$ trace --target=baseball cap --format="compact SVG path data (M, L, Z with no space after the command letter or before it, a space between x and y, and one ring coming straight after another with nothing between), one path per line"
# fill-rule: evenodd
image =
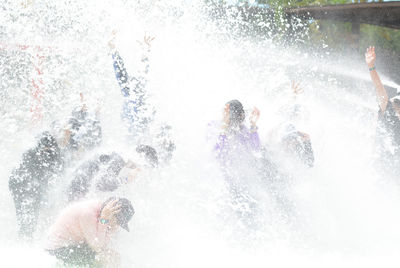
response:
M120 209L119 213L115 215L119 226L129 232L129 228L128 223L131 219L133 216L135 212L133 207L131 203L128 199L125 198L111 197L104 203L108 203L116 199L118 200L116 204L117 205L119 205L121 209Z

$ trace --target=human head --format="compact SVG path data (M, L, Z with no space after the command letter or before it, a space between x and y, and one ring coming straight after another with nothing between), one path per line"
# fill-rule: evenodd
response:
M136 147L136 152L144 156L144 158L148 164L150 164L151 167L156 167L158 164L158 159L157 152L152 146L142 144Z
M400 108L400 94L399 94L397 95L390 99L390 100L392 103L396 111L398 111L399 114Z
M107 204L115 200L117 200L116 205L120 206L120 211L116 214L115 215L116 223L122 228L129 232L129 228L128 223L131 219L133 216L135 212L133 207L130 201L125 198L111 197L104 202L103 203L101 208L100 213Z
M37 148L38 151L41 156L48 165L50 168L50 163L53 163L55 159L56 160L58 161L60 156L60 150L58 146L58 144L56 140L50 133L46 131L41 134L41 137L38 143Z
M242 104L237 100L232 100L228 102L227 101L226 106L229 106L229 126L230 128L234 128L238 127L242 124L245 119L245 112Z
M283 148L285 152L293 157L297 158L299 160L305 165L309 167L312 167L314 163L314 156L310 140L307 134L298 131L293 127L289 126L288 132L284 136L281 141Z
M175 143L173 139L172 128L171 126L165 123L163 123L158 129L154 141L154 147L157 148L157 153L158 163L168 164L171 159L172 159L174 151L175 151L176 147Z

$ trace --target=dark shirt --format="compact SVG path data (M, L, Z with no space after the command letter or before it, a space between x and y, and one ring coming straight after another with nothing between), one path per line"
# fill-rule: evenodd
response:
M114 153L107 155L103 155L97 156L79 166L75 172L75 176L70 185L68 191L69 201L77 200L84 197L89 191L92 184L93 179L100 173L101 173L100 178L96 180L95 184L95 188L100 191L113 191L117 189L122 183L118 177L119 173L125 165L125 163L121 156L116 153ZM100 172L102 169L104 172Z
M90 116L88 112L84 110L80 107L74 109L71 117L68 122L70 126L71 132L70 149L77 150L81 148L88 149L92 149L100 144L102 140L102 131L100 123L97 119Z
M393 103L389 101L386 108L385 112L379 111L378 123L377 136L377 142L379 147L381 151L388 152L392 152L392 154L400 154L400 120L393 106Z
M30 189L34 189L43 187L47 187L47 184L50 179L61 171L63 166L63 161L60 149L54 137L47 132L43 132L38 143L34 148L30 149L23 154L22 162L18 168L13 170L9 183L10 190L15 191L21 191Z

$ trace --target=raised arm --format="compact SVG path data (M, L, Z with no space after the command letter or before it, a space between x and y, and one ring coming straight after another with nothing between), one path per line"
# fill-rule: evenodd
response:
M137 75L132 77L131 80L131 85L133 90L136 95L139 104L144 104L146 94L145 89L147 82L147 75L149 71L150 64L149 63L149 54L151 50L151 45L152 41L156 38L145 35L143 39L143 41L138 41L142 48L142 53L141 66Z
M115 71L115 75L119 85L122 93L124 97L126 97L130 96L130 89L128 81L129 77L125 67L124 64L123 60L118 51L114 50L112 54L114 71Z
M382 113L385 112L387 106L388 100L388 96L383 84L376 70L375 65L376 56L374 47L368 47L367 50L365 54L365 61L369 68L371 78L375 86L378 102Z

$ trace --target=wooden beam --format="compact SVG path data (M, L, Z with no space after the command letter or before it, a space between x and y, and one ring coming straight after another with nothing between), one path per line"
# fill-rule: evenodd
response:
M305 19L328 20L333 20L347 22L354 22L363 23L386 27L397 29L400 29L400 1L390 2L348 4L338 5L316 6L299 7L286 9L284 12L290 16L297 16Z

